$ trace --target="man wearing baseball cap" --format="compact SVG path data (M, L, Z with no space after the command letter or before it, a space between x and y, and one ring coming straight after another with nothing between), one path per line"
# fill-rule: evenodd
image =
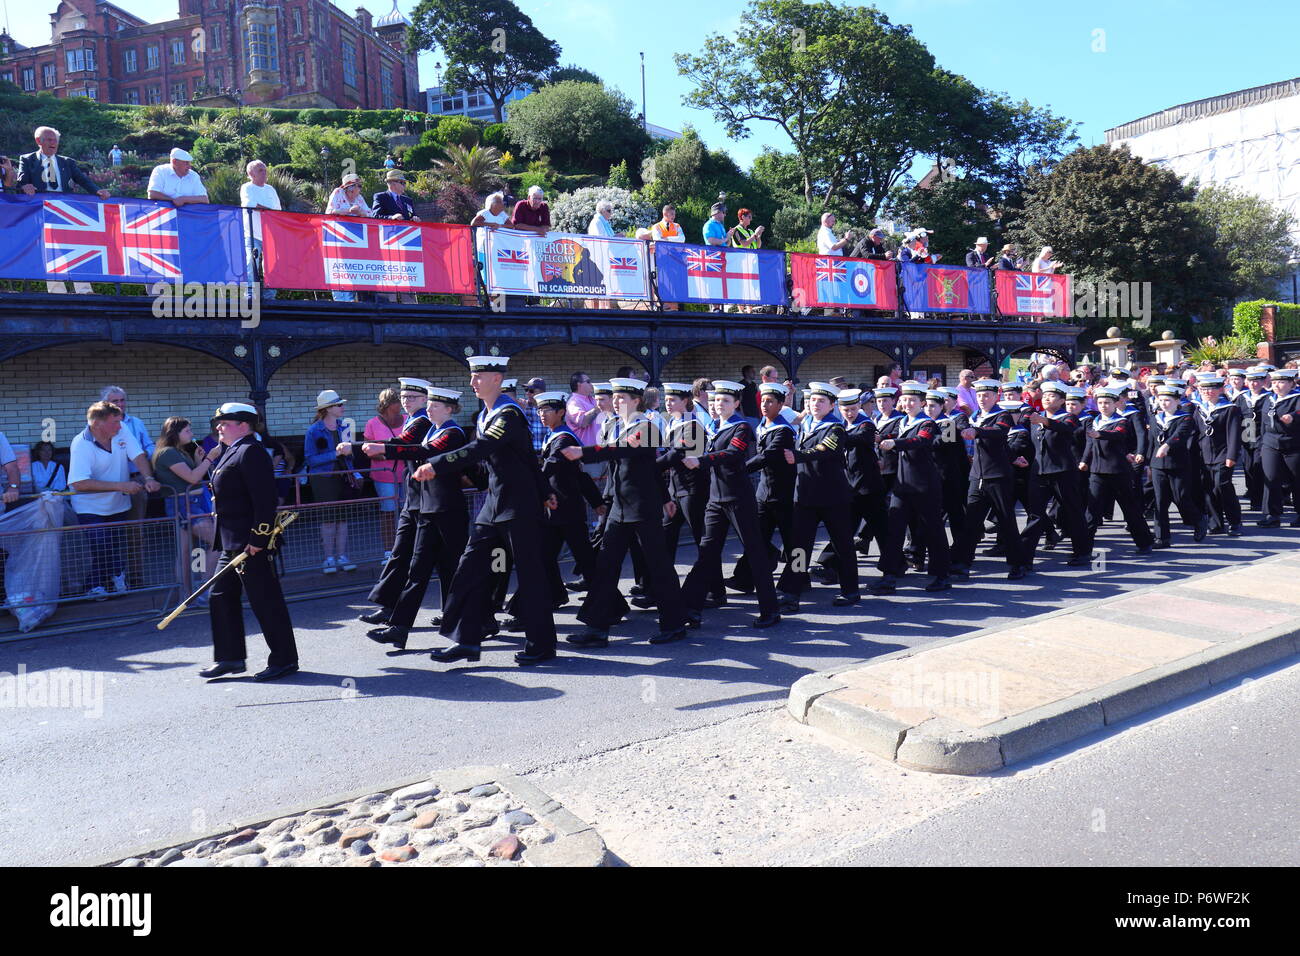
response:
M277 495L273 463L253 433L259 414L254 406L233 401L222 405L213 417L218 436L225 449L211 473L216 521L215 536L222 550L215 573L223 571L242 551L249 555L235 573L222 573L212 587L209 608L214 648L215 664L199 673L208 680L244 671L246 654L244 619L241 597L245 594L270 649L268 666L253 677L258 681L270 681L290 675L298 671L298 657L292 624L271 557Z
M177 207L197 203L209 203L209 197L198 173L192 170L192 157L185 149L175 148L170 152L169 162L155 167L152 171L148 184L148 197L153 200L170 201Z

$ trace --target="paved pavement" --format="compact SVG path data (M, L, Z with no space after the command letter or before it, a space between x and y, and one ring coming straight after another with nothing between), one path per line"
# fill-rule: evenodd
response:
M445 642L431 630L414 636L410 651L392 653L364 639L365 626L354 619L363 606L345 598L293 605L304 672L272 686L232 679L206 686L195 674L211 657L206 619L187 616L162 633L146 626L1 645L0 671L13 674L21 664L38 684L55 668L71 668L91 682L102 680L102 696L81 706L46 707L29 686L24 706L4 707L0 761L7 771L0 799L0 864L46 864L111 857L145 843L167 844L232 822L307 804L319 794L352 792L453 767L491 762L522 773L754 714L766 719L782 706L791 683L808 673L1150 584L1291 547L1300 533L1286 528L1237 540L1214 538L1142 561L1111 526L1098 541L1110 550L1106 570L1070 569L1050 555L1028 582L1006 583L1001 561L981 559L974 581L934 598L907 587L894 599L869 599L857 608L830 609L831 590L818 589L809 613L764 633L746 629L755 604L745 597L707 616L704 629L686 643L653 648L644 641L654 631L653 614L635 611L623 639L603 651L566 655L554 665L521 671L510 660L518 642L490 644L481 664L446 667L429 662L424 652ZM561 635L577 628L571 612L560 616ZM261 651L254 637L250 665L261 665Z

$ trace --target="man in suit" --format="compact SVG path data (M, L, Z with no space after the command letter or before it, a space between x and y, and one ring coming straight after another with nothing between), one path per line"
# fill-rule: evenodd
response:
M976 241L972 250L966 253L966 266L970 268L986 268L994 261L987 254L989 242L986 237L980 236Z
M44 125L36 129L34 135L38 148L33 152L20 156L16 182L18 189L28 196L49 192L73 192L74 185L102 199L109 199L110 191L100 188L89 178L75 161L57 154L61 135L58 130ZM53 293L66 293L66 285L62 282L48 281L47 291ZM75 282L74 287L78 294L89 294L93 290L88 282Z
M221 573L241 551L250 555L234 573L223 573L211 589L209 610L213 636L215 664L199 673L207 680L245 671L246 646L241 596L245 594L271 651L267 668L254 675L256 681L276 680L298 671L298 657L292 624L271 557L277 494L273 463L252 431L259 417L255 407L241 403L226 403L217 410L215 425L220 442L213 450L225 447L211 473L216 521L215 535L223 550L216 571Z
M387 172L386 177L387 190L374 194L372 203L373 215L378 219L418 222L419 218L415 213L414 205L410 199L404 195L407 181L402 171L392 169ZM382 300L414 303L416 299L414 293L400 292L398 293L377 293Z

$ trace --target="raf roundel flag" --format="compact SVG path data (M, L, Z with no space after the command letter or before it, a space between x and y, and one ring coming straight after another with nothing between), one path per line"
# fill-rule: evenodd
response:
M797 307L840 307L863 308L894 311L897 307L895 262L806 254L790 254L793 285L792 302Z
M906 308L911 311L926 312L955 312L985 314L991 313L990 284L988 270L907 262L901 264Z
M786 305L784 253L778 251L736 249L727 247L658 242L655 246L658 293L661 301L693 303L737 303L775 305Z

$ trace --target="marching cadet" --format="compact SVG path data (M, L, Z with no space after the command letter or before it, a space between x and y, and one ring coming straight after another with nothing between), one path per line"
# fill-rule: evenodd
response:
M1151 425L1151 469L1158 536L1153 547L1162 549L1170 546L1169 508L1171 503L1177 506L1184 523L1194 528L1194 541L1204 541L1208 528L1208 522L1190 476L1199 469L1196 422L1182 406L1183 390L1177 386L1165 384L1159 387L1157 397L1160 407Z
M1024 418L1032 409L1023 399L1024 386L1018 381L1013 380L1001 384L999 408L1012 413L1012 425L1008 435L1008 450L1012 459L1013 489L1013 501L1028 513L1029 481L1032 470L1034 450Z
M755 449L747 464L747 472L759 474L756 498L760 545L768 556L773 568L776 556L788 561L793 541L793 505L797 465L787 461L785 451L795 449L797 430L783 416L786 393L783 385L776 383L759 384L759 398L762 420L757 428ZM731 577L726 579L726 585L742 593L751 593L754 589L750 562L738 561ZM774 530L780 532L782 549L775 553L771 543Z
M1089 509L1094 516L1101 514L1103 499L1119 505L1139 554L1151 553L1153 540L1134 490L1131 465L1136 445L1133 421L1116 413L1117 404L1126 386L1120 385L1095 389L1094 394L1098 407L1098 414L1089 427L1084 456L1078 467L1088 473Z
M773 569L760 534L754 490L747 472L747 463L755 443L752 427L738 411L743 385L732 381L714 380L711 396L712 411L718 424L703 454L686 456L682 461L686 468L706 474L710 480L703 538L697 559L682 588L682 598L690 626L699 627L707 591L713 581L721 578L721 556L729 525L735 528L743 550L741 562L748 564L758 600L759 615L750 625L761 630L781 621L772 575Z
M682 463L687 456L698 457L703 454L709 440L708 432L692 410L693 387L687 384L666 382L662 384L665 428L656 445L662 445L663 450L658 453L658 464L667 476L669 498L677 504L671 516L665 516L663 522L665 545L670 562L675 564L681 527L687 525L694 539L698 552L704 531L704 518L709 499L710 478L708 474L685 467ZM719 579L710 582L708 603L712 606L725 606L726 599L719 569Z
M416 479L422 481L466 471L481 461L487 466L488 486L485 502L474 521L468 544L457 566L443 612L440 633L456 640L452 647L431 653L432 660L448 663L460 660L478 661L482 638L496 631L489 590L493 582L490 572L508 551L527 558L516 565L520 617L526 637L525 650L514 655L517 663L527 666L555 658L556 637L545 571L532 557L540 551L543 509L556 506L533 451L530 430L522 408L500 390L508 358L499 356L475 356L468 359L471 387L484 406L477 417L475 438L464 446L435 456L416 470Z
M1202 459L1203 492L1211 524L1210 533L1223 533L1225 527L1230 538L1242 535L1240 504L1233 483L1233 474L1241 450L1241 410L1223 395L1223 379L1215 375L1198 376L1197 385L1202 400L1194 416L1199 430Z
M894 594L898 580L907 570L901 544L909 528L914 529L914 544L928 556L928 568L932 577L924 590L934 592L951 589L949 543L943 527L941 510L942 480L934 455L935 446L940 436L940 426L921 410L928 390L921 382L909 381L901 385L898 409L905 415L893 435L881 441L881 450L897 455L898 467L896 479L889 498L887 548L881 559L882 578L869 589L879 595Z
M679 578L666 550L662 519L677 507L668 497L657 460L651 425L639 408L645 383L628 377L611 379L615 417L604 438L610 444L585 447L567 447L559 453L570 460L607 461L611 463L607 492L611 502L596 562L595 575L577 618L589 626L565 640L583 648L606 647L610 629L625 617L629 605L618 589L622 566L630 541L639 541L644 557L645 597L636 599L638 606L657 606L660 630L649 642L657 644L679 641L686 636L686 619L682 608Z
M1262 507L1264 482L1262 464L1262 450L1261 446L1264 430L1263 415L1273 394L1269 391L1269 371L1255 365L1242 373L1246 388L1237 393L1233 400L1240 410L1242 418L1242 460L1247 496L1251 510L1260 511Z
M970 427L969 419L957 406L959 396L956 389L943 387L926 394L925 413L938 424L940 432L935 451L935 457L942 480L942 509L954 541L964 528L966 498L969 481L970 459L962 433Z
M242 596L246 596L270 650L267 667L253 676L256 681L275 680L298 672L299 666L293 627L271 556L277 496L274 469L270 456L265 454L253 431L259 417L256 407L242 403L223 403L213 419L222 450L211 472L215 517L215 538L223 548L215 573L221 575L211 588L209 611L214 647L214 665L199 672L201 677L211 679L245 671L246 649ZM241 551L250 555L230 574L221 573Z
M1262 527L1279 527L1287 492L1291 495L1296 514L1289 526L1300 527L1300 406L1300 390L1296 389L1296 369L1276 369L1269 373L1274 392L1264 412L1264 429L1261 452L1264 483L1263 501L1265 518L1258 523Z
M594 577L596 556L589 537L586 521L587 505L599 513L604 507L603 499L592 478L580 465L561 454L564 448L580 447L580 441L564 420L568 396L562 391L538 393L534 399L543 423L550 431L540 451L542 473L558 505L546 513L542 556L548 573L553 607L557 608L569 602L559 566L559 556L563 545L567 544L574 559L575 571L581 580L590 581ZM510 613L517 618L518 603L512 598ZM503 630L513 630L512 621L502 624Z
M395 536L378 580L368 596L368 601L378 606L378 610L361 614L359 620L374 625L386 625L400 595L406 586L413 553L421 501L420 484L414 480L412 467L405 475L405 496L396 527ZM393 444L418 446L430 429L431 423L426 411L429 389L433 386L427 380L402 376L399 380L401 404L407 416L401 433L393 438ZM386 442L341 442L336 447L336 454L346 457L361 453L373 459L384 456Z
M901 421L905 416L895 408L899 390L893 386L874 389L877 411L874 421L876 431L877 447L885 439L894 436ZM897 454L892 451L882 451L879 456L884 492L887 496L892 490L897 471Z
M1093 539L1084 518L1086 498L1078 467L1081 457L1077 449L1076 437L1081 428L1077 418L1065 410L1067 389L1055 381L1045 381L1042 387L1043 413L1031 412L1027 417L1035 453L1027 522L1022 537L1026 563L1032 565L1040 536L1050 530L1049 503L1057 502L1056 515L1072 545L1072 555L1066 564L1081 567L1090 563Z
M844 443L846 475L853 492L850 505L854 532L866 545L859 550L866 552L872 538L878 541L878 548L882 549L887 520L886 503L877 455L874 424L862 410L860 389L841 389L837 397L837 407L845 429ZM832 543L827 542L816 561L823 570L821 580L828 584L838 583L835 567L837 559Z
M1225 378L1225 394L1227 398L1235 403L1237 397L1247 389L1246 371L1239 368L1230 368L1227 372Z
M844 427L833 411L840 390L826 383L811 381L805 407L810 414L803 421L795 448L784 452L787 463L797 465L795 485L792 547L778 583L780 610L789 614L797 610L799 598L809 587L809 567L818 524L825 526L836 556L840 592L832 602L835 607L854 605L860 600L857 559L853 546L853 527L849 509L852 493L846 474L843 452Z
M961 433L963 439L974 440L974 455L969 475L964 527L952 550L952 572L960 581L967 578L973 563L975 548L982 535L985 517L992 511L997 522L998 550L1007 560L1009 581L1022 579L1026 572L1015 508L1013 468L1009 445L1010 432L1015 425L1013 412L998 406L1000 383L992 379L981 379L974 383L979 409L969 428Z
M446 470L431 480L410 479L416 488L407 494L416 498L418 516L411 559L404 586L385 620L366 634L371 640L403 649L425 596L434 568L438 571L442 608L447 608L454 576L469 537L468 503L462 487L462 474ZM426 384L426 413L430 426L420 443L410 444L395 440L380 444L384 458L408 460L412 474L418 470L416 464L458 449L467 444L467 436L453 418L460 410L461 392Z

